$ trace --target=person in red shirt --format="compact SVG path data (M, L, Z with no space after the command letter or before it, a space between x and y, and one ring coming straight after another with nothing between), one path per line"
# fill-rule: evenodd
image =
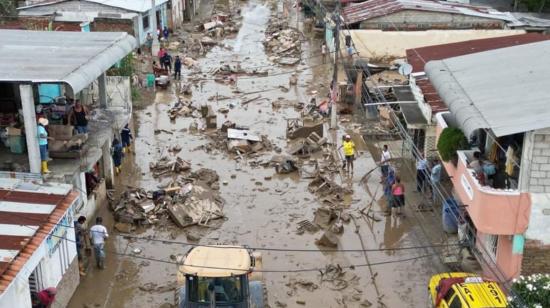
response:
M34 303L33 308L50 308L53 303L55 300L55 298L57 291L55 287L50 287L40 291L37 295L38 301L39 302L35 304Z

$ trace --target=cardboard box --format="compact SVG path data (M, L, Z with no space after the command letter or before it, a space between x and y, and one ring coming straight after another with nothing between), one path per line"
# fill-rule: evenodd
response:
M17 128L11 127L7 127L7 135L10 136L21 136L22 134L22 130Z

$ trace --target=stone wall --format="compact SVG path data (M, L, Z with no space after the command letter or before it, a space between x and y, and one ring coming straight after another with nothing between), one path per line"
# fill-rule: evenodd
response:
M550 245L543 245L540 241L526 240L523 256L522 269L522 275L527 275L537 273L550 273Z
M444 13L416 11L410 10L408 11L403 11L388 15L371 19L360 23L360 29L382 29L390 31L403 30L413 30L446 29L504 29L505 22L499 20L465 15Z
M550 132L542 131L537 131L534 136L534 140L532 152L529 181L529 186L528 190L533 193L550 193Z

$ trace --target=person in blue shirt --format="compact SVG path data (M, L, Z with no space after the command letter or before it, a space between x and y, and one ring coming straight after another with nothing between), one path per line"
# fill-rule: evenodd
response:
M112 143L112 155L113 161L115 168L115 173L118 175L120 173L122 161L123 155L124 157L122 143L117 139L115 138Z
M131 141L133 138L133 134L132 136L131 130L128 125L127 123L123 129L122 128L121 135L122 146L123 148L123 153L130 153L130 149Z
M39 118L38 121L37 131L41 163L41 169L43 175L51 172L48 169L48 133L46 127L50 122L45 118Z
M181 60L179 56L176 56L174 64L174 78L178 80L181 79L181 70L182 64Z
M431 170L430 176L432 195L432 201L435 205L436 202L437 190L439 186L441 179L441 171L442 167L440 162L438 159L434 159L433 164L434 164Z
M391 215L391 210L394 200L393 201L392 191L392 187L395 183L395 171L390 166L388 170L388 175L385 177L383 182L384 188L384 195L386 199L387 203L387 208L385 212L386 217L387 216Z
M163 36L165 40L168 40L169 36L169 31L167 27L165 26L162 33L163 33Z
M423 154L419 153L416 164L416 169L417 173L416 176L417 184L416 191L419 192L424 192L426 182L428 175L426 174L428 171L428 163Z

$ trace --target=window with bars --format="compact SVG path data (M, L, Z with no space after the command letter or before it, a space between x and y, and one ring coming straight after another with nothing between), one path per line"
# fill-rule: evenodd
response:
M492 235L486 234L484 237L484 245L490 257L494 260L496 260L498 243L498 235Z

